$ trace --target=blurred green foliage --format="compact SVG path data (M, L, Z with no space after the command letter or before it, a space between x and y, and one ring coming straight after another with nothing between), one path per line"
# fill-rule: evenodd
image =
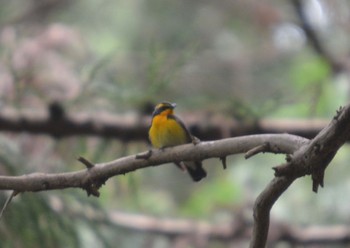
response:
M195 216L204 218L212 213L221 209L230 209L230 206L234 206L234 205L239 203L239 200L242 200L242 190L238 184L233 181L226 178L221 178L219 175L218 180L212 180L203 186L199 189L195 191L184 205L182 210L183 214L191 216Z

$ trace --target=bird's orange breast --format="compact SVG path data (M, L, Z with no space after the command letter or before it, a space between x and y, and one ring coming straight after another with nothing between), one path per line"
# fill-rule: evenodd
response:
M181 124L176 121L176 120L165 115L157 115L152 119L152 123L151 127L149 131L149 137L151 142L154 147L159 148L174 146L182 144L188 143L188 138L186 132Z

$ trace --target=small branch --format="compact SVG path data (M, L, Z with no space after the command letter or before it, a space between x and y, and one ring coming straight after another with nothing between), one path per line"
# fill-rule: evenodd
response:
M247 152L246 153L244 157L246 158L244 159L248 159L253 156L258 154L259 153L271 151L269 143L265 143L263 144L258 146L252 149Z
M90 169L94 167L94 164L89 161L83 157L79 156L77 160L85 165L87 169Z
M4 212L10 203L12 199L12 198L18 194L18 192L14 191L13 191L12 192L8 198L7 199L5 203L4 204L3 208L1 209L0 216L0 220L2 217Z
M224 157L220 157L221 163L222 161L223 169L225 170L227 168L226 157L225 155Z

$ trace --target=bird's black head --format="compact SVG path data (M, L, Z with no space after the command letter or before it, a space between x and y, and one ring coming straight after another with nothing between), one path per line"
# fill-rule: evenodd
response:
M175 103L166 102L162 102L162 103L157 104L152 115L153 117L160 114L164 114L166 115L171 114L173 113L173 109L177 106L176 105Z

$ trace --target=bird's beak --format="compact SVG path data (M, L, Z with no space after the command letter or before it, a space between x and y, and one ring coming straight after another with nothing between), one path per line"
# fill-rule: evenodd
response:
M174 109L176 107L176 103L171 103L172 108Z

